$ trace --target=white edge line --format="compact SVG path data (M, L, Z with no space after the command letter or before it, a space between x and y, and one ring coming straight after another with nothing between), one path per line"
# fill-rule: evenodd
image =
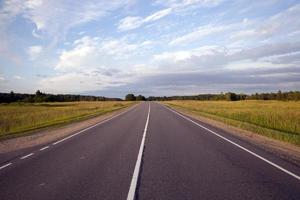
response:
M242 146L226 138L211 130L206 127L201 125L187 117L168 107L164 105L162 106L168 109L178 115L189 121L202 128L210 132L228 142L243 150L256 157L264 161L272 166L293 177L300 181L300 176L299 176L292 172L276 164L261 156L257 154L250 150L249 150Z
M134 200L135 196L135 195L140 169L142 157L146 135L147 130L149 122L150 112L150 102L149 104L148 113L146 122L143 134L142 140L140 146L138 155L136 163L134 170L133 176L132 177L130 186L129 191L127 196L127 200Z
M35 154L33 153L29 153L31 154L28 154L20 158L20 159L24 159L29 157Z
M42 151L49 148L49 146L46 146L40 149L38 150Z
M112 117L100 122L93 125L84 129L69 136L57 141L51 144L54 145L58 144L60 143L77 135L90 129L95 127L99 125L107 122L127 112L128 112L133 109L138 105L140 104L138 104L134 106L128 110L126 110L116 115L115 115Z
M12 165L12 163L8 163L0 167L0 171L1 170L11 165Z

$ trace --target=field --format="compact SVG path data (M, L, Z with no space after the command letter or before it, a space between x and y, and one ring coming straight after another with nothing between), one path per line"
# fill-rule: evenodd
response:
M300 145L300 101L271 101L249 100L247 101L169 101L164 103L175 108L180 108L196 114L232 125L244 129L263 135L295 144Z
M6 138L18 135L33 130L46 127L53 125L57 125L62 124L73 121L85 119L94 116L103 114L126 107L133 104L131 102L96 101L92 102L72 102L50 103L26 103L0 104L0 138Z

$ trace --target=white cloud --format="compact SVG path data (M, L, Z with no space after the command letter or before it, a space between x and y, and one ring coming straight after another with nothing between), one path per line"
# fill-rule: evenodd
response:
M168 9L161 10L154 13L144 18L141 17L131 16L126 17L120 20L118 27L119 30L124 31L135 29L141 26L146 23L155 21L160 19L168 15L172 12L172 8L166 8Z
M262 20L257 20L254 24L252 28L247 29L243 29L232 34L231 38L235 40L240 39L240 40L255 39L262 39L281 36L286 36L290 33L299 31L300 23L299 19L300 17L300 4L292 6L291 7L281 12L266 19Z
M183 60L185 60L191 57L194 54L190 51L177 51L175 52L162 52L164 53L154 55L154 60L157 61L164 61L177 62Z
M82 31L77 34L79 35L83 35L87 32L84 31Z
M95 39L88 37L84 37L79 40L76 40L74 43L75 47L69 51L65 50L60 55L58 64L57 64L55 69L62 71L66 71L79 70L85 69L89 67L95 67L95 56L97 57L98 56L97 49L97 39Z
M231 35L231 39L242 39L251 37L257 34L255 30L251 29L247 29L249 30L242 30L235 32Z
M266 59L269 63L270 62L277 64L294 64L299 66L300 62L300 51L296 51L298 52L293 52L285 54L278 55L272 56Z
M30 0L26 1L20 0L8 0L4 1L2 10L0 12L0 26L6 26L12 22L16 16L20 15L26 19L30 20L36 27L36 29L32 31L33 36L39 38L44 34L56 39L63 38L69 29L81 24L95 20L97 20L115 10L125 6L130 5L132 0L123 0L125 1L112 0L108 1L104 0L76 1L70 0L66 0L62 1L58 0L53 0L49 1L45 0Z
M33 31L32 29L32 34L35 38L42 39L42 36L38 34L38 31L34 29Z
M36 26L31 31L33 37L40 39L49 39L50 42L49 47L55 47L59 42L65 38L69 30L72 28L87 22L98 20L118 9L122 7L123 8L132 4L132 0L123 0L125 1L112 0L108 1L104 0L76 1L70 0L53 0L49 1L45 0L5 0L1 3L0 14L0 38L2 39L0 47L0 56L5 59L12 61L15 63L20 64L21 60L17 54L13 52L13 48L15 39L8 32L15 19L18 17L25 19Z
M42 52L43 51L43 47L41 46L30 46L29 48L28 46L27 53L29 56L31 60L36 60Z
M292 43L286 43L266 44L259 46L248 48L242 48L240 49L232 47L212 46L202 46L204 47L184 51L166 52L154 55L154 60L159 69L172 70L178 71L183 70L207 70L225 68L230 68L230 65L234 65L241 69L255 67L264 67L268 66L273 67L277 66L284 67L299 63L300 59L298 58L300 50L300 42L296 42Z
M184 45L187 43L194 42L192 41L198 40L203 37L208 36L225 31L232 28L235 25L230 25L220 26L216 25L216 26L209 24L210 25L201 26L199 27L195 30L189 33L174 39L168 43L171 45L178 45L182 44Z
M34 3L25 2L25 7L28 7L24 14L26 18L28 18L36 24L38 30L43 30L49 33L54 34L57 32L61 32L75 26L89 21L96 20L105 15L111 11L128 4L128 1L118 1L114 0L110 1L90 1L86 2L64 1L41 1L39 0ZM58 20L61 23L57 23Z
M55 69L58 74L50 77L44 77L40 82L40 88L44 88L45 91L58 92L72 91L77 92L100 89L104 89L108 87L115 87L130 83L136 79L137 73L136 65L127 63L129 59L140 53L150 45L151 45L151 41L143 41L138 44L130 43L125 38L115 39L101 39L94 37L85 36L75 41L74 41L71 49L62 51L56 64Z
M168 15L172 12L172 8L168 8L163 10L158 11L153 14L149 16L144 19L144 22L148 22L155 21Z
M4 0L0 9L0 37L2 41L0 47L0 63L5 63L4 70L13 75L8 79L0 75L1 86L7 88L20 88L24 81L18 81L26 72L26 78L36 77L24 84L28 89L39 80L41 88L46 91L61 92L81 92L91 90L109 89L115 87L119 87L126 91L135 83L136 88L143 88L140 84L145 83L145 90L154 91L166 87L165 91L180 88L184 90L187 85L194 87L193 91L197 91L199 84L198 79L206 79L205 72L228 70L226 76L220 75L215 79L221 84L231 79L230 70L245 69L250 73L252 69L299 67L300 61L299 29L300 25L300 4L296 2L282 2L271 0L250 3L246 1L226 1L222 7L216 8L211 7L222 5L223 0L160 0L149 2L137 3L134 9L127 9L127 5L136 0L91 0L85 1L63 0ZM7 57L11 56L7 47L18 53L23 49L32 62L25 61L21 62L23 67L18 68L12 63L7 63ZM42 75L37 78L33 66L42 65L46 66L40 71ZM174 87L173 79L167 76L175 72L178 86ZM136 29L140 27L144 29L128 33L120 32ZM150 74L154 76L143 83L143 78ZM238 80L232 81L237 85L243 81L236 76ZM193 76L193 72L205 73L200 76ZM24 34L19 32L20 27L24 27ZM34 43L34 47L23 46ZM32 34L33 38L28 38L28 33ZM156 79L156 75L161 75L160 79ZM190 76L195 78L189 82ZM141 82L135 82L139 77ZM25 57L21 52L20 58ZM186 72L191 72L183 77ZM141 13L136 15L131 13ZM283 69L282 74L286 74Z
M236 70L241 69L248 70L256 68L266 69L269 68L284 68L298 61L295 57L300 50L300 43L287 43L267 44L255 47L247 48L243 48L215 46L205 46L189 50L185 50L170 52L167 51L153 56L153 62L147 64L145 60L142 65L135 65L131 62L127 63L129 58L136 58L134 55L152 43L150 41L146 41L135 44L130 43L124 39L103 39L88 37L87 36L73 42L73 49L63 51L56 66L57 75L43 78L40 83L40 88L46 91L53 92L69 92L67 91L77 92L97 90L108 90L108 88L122 88L133 84L138 80L145 76L156 74L160 75L166 73L172 72L177 73L183 73L196 71L205 73L210 71L221 70ZM291 55L290 59L283 56L287 54Z
M93 68L109 64L117 65L119 60L123 60L133 56L141 52L143 47L147 47L144 45L149 42L145 41L146 43L136 44L129 43L126 39L100 39L96 37L93 38L86 36L74 42L74 48L70 50L64 50L61 54L58 62L55 69L62 71L83 70L89 68ZM141 50L136 51L138 47Z
M294 32L296 35L299 30L300 24L299 20L297 20L300 16L300 4L291 7L281 12L266 19L262 20L250 20L246 18L241 22L231 24L219 25L214 25L210 24L198 27L197 29L190 32L182 36L177 37L169 42L169 45L184 45L215 34L229 34L231 39L236 42L240 40L245 41L252 39L265 39L273 37L286 37L289 33L291 37Z
M135 54L135 50L137 49L138 45L134 44L130 44L125 41L119 40L107 40L109 41L105 41L100 45L102 45L101 49L102 51L107 53L108 55L115 56L116 59L125 59L134 54Z
M2 76L0 76L0 81L5 81L6 79Z
M171 7L176 8L176 7L183 8L191 6L195 6L210 7L217 6L221 4L224 0L156 0L155 3L156 4L158 4Z
M295 41L297 42L289 43L291 42L283 43L275 43L265 44L260 46L248 48L245 48L231 55L232 59L237 60L246 60L244 59L256 60L267 57L273 56L277 56L291 53L298 52L300 51L300 41Z
M17 75L15 75L14 78L18 80L19 80L23 79L21 76Z
M138 28L143 25L147 23L156 21L173 13L179 12L184 10L188 8L190 9L192 8L194 9L200 7L210 7L219 5L224 0L184 0L176 1L170 0L172 1L156 1L155 4L162 4L168 8L166 8L158 11L146 17L134 16L128 16L120 20L118 25L118 29L121 31L126 31Z
M40 80L38 84L38 88L42 89L44 91L54 93L70 93L70 91L73 93L79 93L98 90L103 90L109 87L119 87L133 82L137 78L131 73L121 71L117 69L111 69L113 68L108 69L104 66L101 67L86 69L83 71L75 71L77 70L57 74L53 76L44 77Z
M87 74L74 72L69 72L71 73L63 74L59 74L55 76L42 79L39 83L39 88L43 89L43 91L51 92L56 93L67 93L71 91L74 93L79 93L85 91L99 90L108 87L112 85L116 86L120 86L121 84L122 83L116 84L110 77L101 75L99 74L96 76L91 76L91 74ZM119 79L119 82L121 82L121 79Z
M227 59L226 57L231 51L226 48L218 46L204 46L202 47L190 50L182 51L168 52L164 52L161 54L154 55L154 60L157 64L159 68L163 68L168 71L171 67L173 71L182 71L182 70L186 71L197 69L206 69L215 68L223 65L227 63Z
M140 27L143 23L143 19L141 17L137 17L129 16L128 17L121 19L119 23L118 28L119 30L124 31L130 30Z
M22 9L23 8L21 0L8 0L2 2L2 7L0 10L0 36L1 40L0 51L0 58L2 58L6 59L15 63L19 63L21 62L19 57L11 50L11 41L13 40L7 32L7 28L9 24L13 22L15 18Z

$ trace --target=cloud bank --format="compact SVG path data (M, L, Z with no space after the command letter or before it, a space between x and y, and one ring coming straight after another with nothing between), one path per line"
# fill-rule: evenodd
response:
M122 97L129 92L141 93L145 95L164 95L191 94L226 91L245 92L288 90L299 90L300 39L300 6L299 2L282 2L270 0L250 2L245 1L203 0L160 0L143 2L132 0L119 1L91 0L86 1L54 0L50 1L40 0L4 0L0 5L0 36L2 40L0 47L0 91L34 92L37 88L45 92L60 93L79 93Z

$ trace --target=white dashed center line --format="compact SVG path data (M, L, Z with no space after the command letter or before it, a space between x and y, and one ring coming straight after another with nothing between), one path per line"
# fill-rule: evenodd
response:
M0 170L5 168L11 165L13 163L9 163L7 164L6 164L0 167Z
M29 153L31 154L28 154L20 158L20 159L24 159L29 157L35 154L33 153Z
M46 146L42 148L39 150L42 151L49 148L49 146Z

